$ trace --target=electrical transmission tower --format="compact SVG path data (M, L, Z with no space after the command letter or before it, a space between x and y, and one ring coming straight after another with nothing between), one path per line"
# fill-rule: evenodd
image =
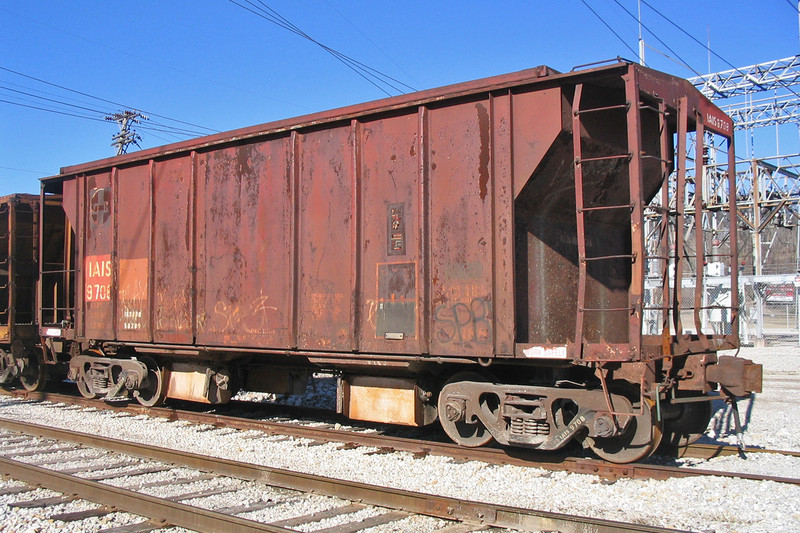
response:
M749 130L759 127L795 123L800 123L800 94L793 87L800 84L800 55L688 79L707 97L729 102L737 97L743 97L742 101L722 105L722 109L732 118L736 129L741 130ZM771 92L772 96L753 100L753 94Z
M756 157L754 146L750 159L737 164L738 183L737 198L740 217L745 229L752 232L752 273L759 276L766 272L783 273L789 269L788 261L781 260L785 265L774 265L765 269L767 259L780 253L779 248L787 248L778 236L778 228L789 228L796 233L800 222L800 154L779 155L774 157ZM800 55L692 78L688 80L708 97L717 101L718 105L733 119L735 129L746 133L752 144L753 130L760 127L800 123ZM795 246L795 255L791 271L795 272L800 265L800 243L789 243Z
M105 117L106 120L118 122L120 132L112 136L111 146L116 147L118 156L127 153L129 144L135 144L138 148L141 138L135 131L131 129L132 124L140 124L142 119L147 121L148 117L137 111L126 110L120 113Z
M762 345L768 342L787 342L800 343L800 203L800 153L763 157L764 147L755 143L755 130L767 126L775 127L777 145L780 131L785 131L787 125L800 126L800 55L688 79L705 95L716 102L734 121L734 129L746 135L747 159L736 158L737 189L731 192L719 178L723 175L715 160L718 147L705 142L702 170L703 191L719 191L720 198L735 195L738 214L736 221L731 220L725 204L704 197L702 202L717 203L717 207L696 231L713 236L715 228L738 224L740 231L738 237L740 265L728 265L740 269L740 321L743 342Z

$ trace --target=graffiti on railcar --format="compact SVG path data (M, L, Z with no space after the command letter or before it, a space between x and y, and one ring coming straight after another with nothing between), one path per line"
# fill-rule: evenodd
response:
M189 301L185 294L182 299L169 296L163 293L157 293L157 304L155 307L155 318L154 322L155 330L159 332L176 333L185 333L191 331L191 321L189 315Z
M493 339L491 298L486 296L479 296L469 300L459 301L449 301L436 307L434 314L435 330L435 339L442 344L467 345L472 343L481 344L490 344Z
M221 331L226 333L249 334L272 334L281 329L284 323L283 315L276 306L270 305L269 296L262 294L250 301L230 303L219 301L215 304L214 312L222 321Z

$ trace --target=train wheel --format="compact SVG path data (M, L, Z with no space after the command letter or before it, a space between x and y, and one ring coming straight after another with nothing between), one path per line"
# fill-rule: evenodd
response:
M626 401L624 406L614 405L614 411L632 413L632 417L622 434L612 437L604 438L594 437L589 443L592 451L599 457L607 461L615 463L627 463L640 460L651 455L661 442L662 434L661 424L657 419L653 402L647 399L643 410L639 408L639 392L626 388L616 392L625 396L631 401ZM613 388L610 392L615 392Z
M37 349L29 349L20 344L15 343L12 347L12 353L15 359L23 361L23 370L19 377L20 382L27 391L33 392L42 390L46 382L46 368L42 356L41 351Z
M700 439L707 429L712 416L712 408L711 401L694 402L678 404L681 411L679 416L665 421L663 429L662 449L669 450L686 447ZM683 398L702 395L696 393L687 392L677 395Z
M166 398L169 379L169 371L164 367L159 366L155 360L147 356L143 356L138 359L147 366L148 370L146 386L141 389L133 390L133 397L142 405L149 407L160 405Z
M471 420L466 420L466 407L464 400L454 397L449 397L445 391L448 385L463 381L484 382L488 381L485 377L473 372L462 372L454 376L446 383L441 392L437 403L440 422L446 434L457 444L467 447L480 447L488 444L493 441L493 436L479 419ZM497 415L497 407L496 402L482 398L480 407L482 411L493 416Z
M0 385L4 386L10 385L13 380L14 376L13 372L15 368L15 363L12 355L1 348L0 349L0 375L5 376L5 377L0 383Z
M79 392L84 398L91 399L97 398L97 394L93 392L91 388L87 382L85 376L78 376L75 382Z

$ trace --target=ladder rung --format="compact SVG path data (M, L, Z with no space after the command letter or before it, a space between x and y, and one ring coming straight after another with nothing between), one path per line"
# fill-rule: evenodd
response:
M625 308L580 308L579 310L582 312L619 312L626 311L631 312L635 309L631 307L627 307Z
M651 159L656 160L663 163L667 163L671 161L671 160L664 159L659 157L655 155L645 154L641 154L642 159Z
M609 160L622 159L626 159L630 160L632 156L629 152L628 154L623 154L608 156L604 156L592 158L586 158L578 159L576 162L580 164L587 162L602 161Z
M628 204L624 205L605 206L591 207L584 207L576 209L578 212L595 211L602 210L625 209L631 209L635 206L632 204Z
M626 102L625 104L595 108L586 109L580 110L574 112L575 116L577 116L588 113L599 112L618 109L628 109L630 104Z
M631 259L635 258L635 255L631 254L625 255L612 255L608 256L588 257L582 257L581 260L584 261L597 261L602 260L619 259L624 258Z
M668 111L663 111L655 107L649 105L643 104L640 103L639 108L641 110L650 110L656 113L662 114L666 116L670 116Z

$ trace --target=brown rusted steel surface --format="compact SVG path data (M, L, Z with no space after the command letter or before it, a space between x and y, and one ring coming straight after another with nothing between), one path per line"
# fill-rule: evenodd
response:
M0 418L0 426L13 431L108 449L112 451L213 472L222 475L263 482L277 487L324 494L359 502L452 520L466 521L475 524L497 527L508 527L526 530L553 530L578 533L593 532L599 533L624 531L655 532L678 531L658 527L582 517L477 502L331 478L172 450ZM0 465L8 475L34 483L45 478L54 490L72 494L109 506L116 506L143 516L156 515L170 523L200 531L284 531L277 527L170 502L107 485L60 474L0 457Z
M663 163L642 160L642 153L659 154L664 148L659 120L640 113L640 98L675 114L679 99L706 114L713 130L729 134L727 118L684 81L628 64L620 64L561 75L545 67L239 130L64 169L61 175L44 180L44 193L60 193L68 221L75 230L78 273L74 331L79 338L223 352L231 350L339 358L431 357L485 359L501 357L607 360L638 360L647 346L656 357L707 347L708 342L675 333L672 342L642 338L644 256L642 211L664 181ZM576 156L586 168L574 171ZM570 116L584 110L604 111Z
M0 347L10 345L17 339L29 343L37 338L35 319L37 264L36 246L38 241L37 228L39 212L39 197L34 195L19 194L0 197Z
M645 245L644 209L652 196L661 186L664 176L659 167L646 166L642 156L647 153L660 155L660 135L658 135L658 123L651 123L645 133L645 117L641 111L641 99L639 83L639 71L633 70L624 78L627 109L627 153L630 158L627 171L628 193L630 207L630 221L631 263L627 306L630 310L628 317L628 333L631 359L641 360L642 338L641 334L644 300L645 256L646 252Z

